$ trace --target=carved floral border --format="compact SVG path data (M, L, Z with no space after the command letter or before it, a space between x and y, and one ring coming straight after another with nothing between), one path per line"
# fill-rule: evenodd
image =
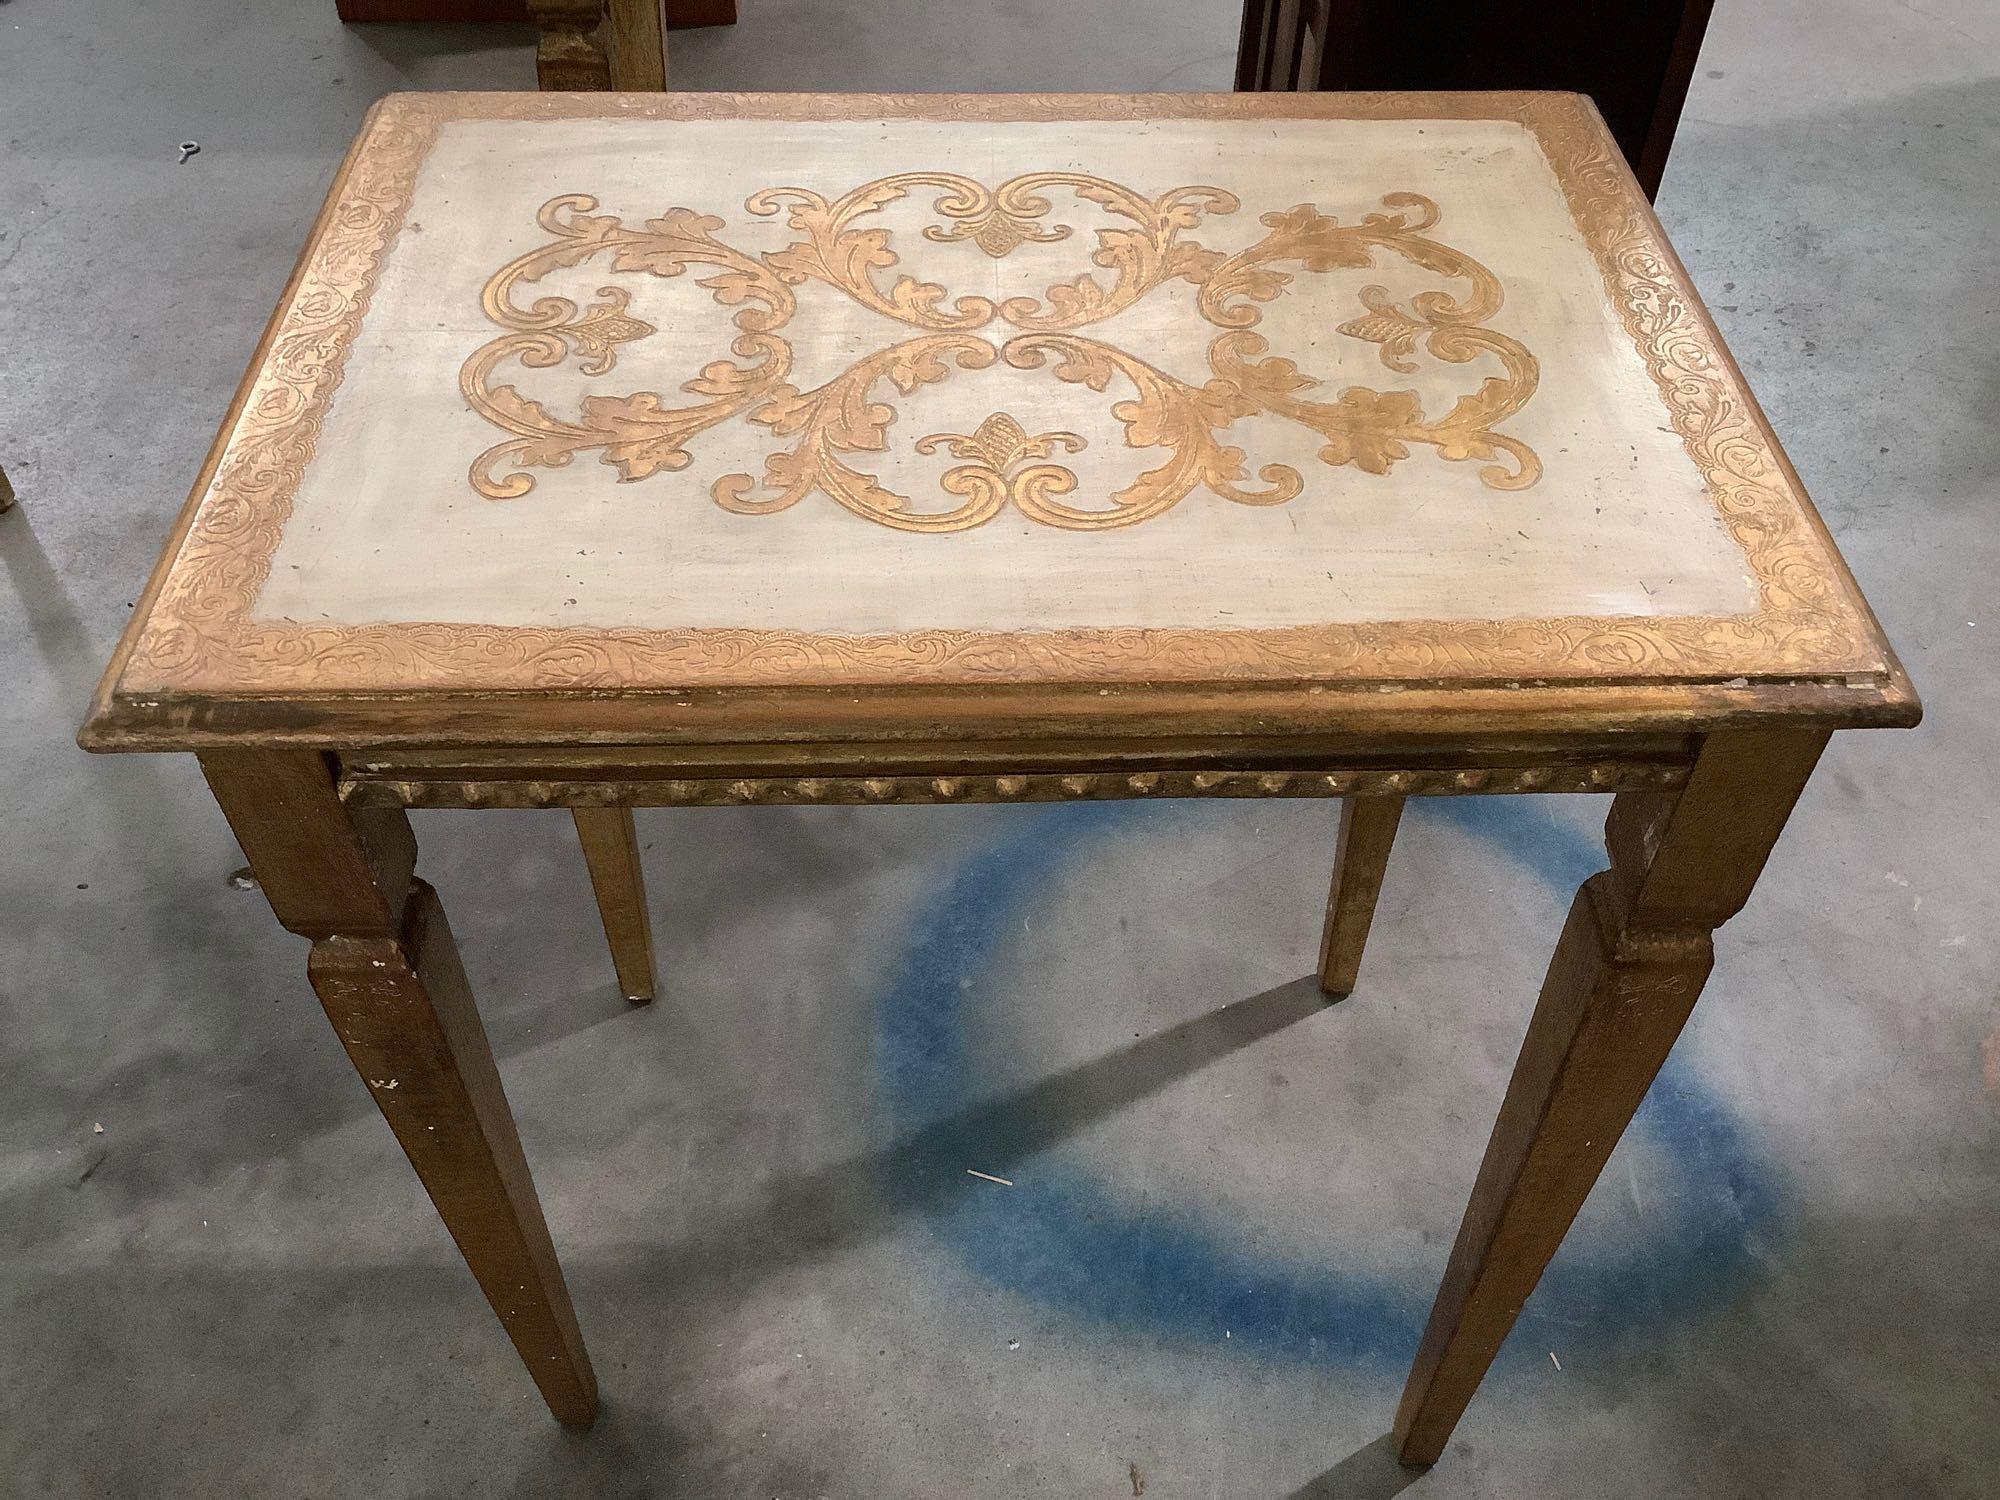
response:
M207 485L119 680L118 695L602 689L914 683L1287 680L1438 682L1832 677L1886 672L1885 653L1840 564L1645 209L1604 128L1581 99L1565 95L740 96L394 95L378 106L341 177ZM599 118L622 115L645 118L932 118L1034 120L1142 118L1448 118L1516 120L1537 137L1671 418L1760 584L1756 612L1726 617L1594 617L1358 623L1231 631L1143 628L1014 633L937 629L868 637L749 629L616 629L429 623L326 626L256 620L251 614L389 248L441 124L450 120Z

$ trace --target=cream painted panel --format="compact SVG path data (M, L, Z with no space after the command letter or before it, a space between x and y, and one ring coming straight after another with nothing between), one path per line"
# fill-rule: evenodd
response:
M611 120L446 122L379 283L255 611L259 618L306 622L784 628L833 633L925 628L1254 627L1424 619L1738 614L1755 607L1754 585L1631 342L1605 300L1601 276L1530 133L1510 122L1285 120L1015 123ZM1319 462L1317 434L1267 415L1237 422L1225 440L1246 450L1250 475L1273 461L1298 468L1306 491L1279 507L1242 507L1198 488L1167 514L1120 529L1080 532L1035 524L1012 511L967 532L909 535L864 520L817 493L774 516L733 515L708 496L718 476L756 472L782 440L740 416L691 440L692 466L627 484L589 453L562 469L536 469L528 496L490 501L467 481L472 459L506 436L465 404L457 383L465 358L499 332L479 307L480 288L505 261L547 239L534 214L557 193L589 193L631 225L676 205L724 218L718 238L751 253L782 248L796 233L742 207L758 188L805 185L832 196L893 171L956 170L988 183L1047 169L1089 172L1153 195L1193 183L1230 189L1242 209L1206 219L1188 237L1228 254L1262 237L1259 215L1306 202L1351 223L1392 192L1422 192L1441 206L1431 237L1471 255L1501 278L1506 302L1488 326L1523 341L1542 364L1537 392L1500 430L1532 446L1546 470L1531 488L1505 492L1422 446L1381 476ZM897 398L890 453L855 460L921 509L946 509L937 478L954 460L913 451L923 434L973 431L991 412L1084 438L1072 503L1089 505L1167 456L1129 447L1111 409L1130 389L1096 392L997 364ZM693 284L708 268L669 281L596 262L523 289L583 298L615 282L660 334L621 346L618 365L602 377L508 367L500 376L562 415L583 395L658 390L672 404L680 383L728 350L730 315ZM1375 347L1336 333L1369 283L1409 292L1453 283L1381 255L1376 269L1298 275L1256 330L1323 382L1320 400L1351 384L1417 391L1434 415L1499 367L1489 356L1459 367L1424 358L1415 377L1383 369ZM1058 190L1044 223L1074 225L1071 237L994 259L972 245L923 241L934 192L921 191L879 216L910 273L965 295L1032 296L1087 269L1104 211ZM789 327L802 389L914 331L811 282ZM1199 384L1215 328L1195 316L1193 287L1177 281L1088 333Z

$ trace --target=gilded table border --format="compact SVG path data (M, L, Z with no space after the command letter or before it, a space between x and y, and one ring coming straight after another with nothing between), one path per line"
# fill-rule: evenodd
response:
M1557 94L1139 95L1135 96L521 95L393 95L377 106L329 203L237 422L218 439L220 460L120 677L120 695L903 684L1341 679L1356 682L1834 677L1887 672L1888 660L1865 610L1642 202L1600 121L1583 99ZM463 119L616 118L1461 118L1518 120L1537 136L1606 279L1606 286L1726 524L1744 550L1761 589L1757 612L1731 617L1600 617L1364 623L1235 631L1131 628L1030 633L929 630L879 637L739 629L640 630L413 623L329 627L258 621L250 617L375 283L441 123Z

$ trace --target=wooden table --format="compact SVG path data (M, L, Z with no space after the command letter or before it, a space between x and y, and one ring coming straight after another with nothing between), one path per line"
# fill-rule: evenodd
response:
M1406 1462L1433 1461L1682 1026L1712 964L1711 931L1739 910L1832 730L1915 723L1918 702L1598 118L1572 95L592 96L440 95L385 99L350 154L82 732L88 749L195 751L281 922L311 940L311 984L556 1416L590 1422L597 1387L452 937L416 863L407 806L580 808L620 960L650 985L628 812L633 806L1031 801L1199 796L1346 798L1320 980L1333 995L1350 988L1401 803L1407 795L1612 791L1608 867L1577 893L1491 1140L1395 1425Z

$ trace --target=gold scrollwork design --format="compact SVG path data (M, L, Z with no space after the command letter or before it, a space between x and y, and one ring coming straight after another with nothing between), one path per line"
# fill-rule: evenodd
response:
M1068 333L1023 334L1004 345L1003 358L1017 369L1037 369L1055 355L1051 370L1057 379L1103 392L1117 375L1133 386L1135 397L1113 405L1111 414L1125 426L1127 444L1135 448L1164 447L1170 459L1108 497L1106 509L1084 509L1039 496L1035 507L1021 506L1031 518L1070 529L1101 530L1133 524L1165 512L1199 485L1227 500L1250 505L1274 505L1294 498L1302 488L1302 477L1289 466L1267 465L1259 472L1268 489L1250 492L1238 486L1246 460L1242 449L1220 443L1214 434L1254 409L1233 386L1217 379L1197 388L1107 343Z
M1016 179L991 192L968 179L969 189L942 196L934 205L939 215L952 222L925 226L923 237L936 243L971 242L991 258L1002 259L1027 242L1052 243L1071 237L1073 228L1065 224L1046 225L1036 222L1053 207L1047 199L1021 188Z
M813 278L824 282L877 312L915 326L939 330L971 330L992 320L995 304L981 296L959 297L950 312L940 309L947 289L904 274L886 292L874 281L874 272L896 266L900 259L890 245L890 231L882 226L859 230L850 227L854 219L883 209L920 185L945 189L938 211L954 217L978 219L992 204L993 194L975 181L955 174L911 172L872 181L832 201L806 188L784 187L761 190L746 199L746 210L762 217L776 214L789 202L788 225L806 235L805 240L763 257L780 278L793 287Z
M514 436L483 453L470 470L474 488L493 499L519 498L534 486L526 468L565 466L577 452L596 451L628 481L688 466L694 436L739 414L795 444L766 458L762 480L732 472L710 486L715 503L737 514L770 514L818 491L862 518L907 531L939 532L978 526L1012 505L1031 521L1074 530L1106 530L1160 515L1198 487L1237 504L1278 505L1302 493L1303 476L1284 464L1260 468L1261 490L1242 487L1247 456L1216 435L1242 418L1265 412L1319 432L1321 461L1380 475L1422 443L1447 460L1487 460L1480 478L1495 489L1521 489L1540 477L1541 462L1525 443L1496 429L1525 405L1539 381L1538 361L1519 341L1485 326L1503 302L1499 279L1468 255L1425 235L1441 217L1435 202L1400 192L1351 226L1306 205L1264 215L1265 237L1229 257L1184 237L1208 216L1236 212L1237 196L1215 186L1178 187L1154 199L1102 178L1051 170L1014 176L993 189L960 173L907 172L869 182L835 199L801 187L764 188L745 201L754 216L785 215L802 240L754 258L715 239L723 220L677 207L633 230L579 193L551 199L538 219L556 238L502 267L482 293L485 313L508 331L469 358L460 381L471 407ZM897 408L872 394L884 380L901 393L998 360L1102 392L1120 378L1134 393L1111 409L1132 448L1166 448L1170 457L1094 507L1067 503L1079 481L1046 450L1032 467L1009 472L1035 440L1015 427L923 439L919 452L949 442L962 460L940 483L959 504L927 512L842 457L886 450ZM512 296L518 285L606 253L612 269L675 277L696 263L718 268L699 284L737 311L732 360L713 361L680 388L706 400L676 408L655 392L585 396L571 421L492 378L507 359L540 370L577 358L582 374L602 375L615 365L618 346L657 331L631 314L625 290L602 286L589 306L547 295L523 307ZM1464 295L1429 289L1400 304L1380 285L1361 289L1364 315L1339 326L1344 335L1377 345L1386 368L1414 374L1418 352L1452 365L1491 356L1503 369L1432 421L1415 391L1346 386L1327 402L1302 395L1319 384L1252 330L1295 273L1370 267L1382 252L1468 285ZM900 263L888 228L856 224L919 189L936 189L929 241L968 241L997 259L1028 243L1067 239L1071 225L1045 223L1058 188L1126 223L1099 229L1092 263L1113 274L1108 285L1089 272L1049 287L1042 298L961 296L904 272L885 287L877 277ZM815 280L923 334L872 353L810 392L787 383L794 351L780 332L797 312L796 287ZM1108 320L1175 278L1194 285L1198 313L1219 331L1208 347L1209 379L1198 387L1079 329ZM978 335L998 320L1020 330L1002 344Z
M1498 490L1524 489L1542 475L1540 459L1525 443L1494 430L1526 404L1539 382L1539 362L1519 341L1483 326L1503 305L1498 277L1468 255L1421 234L1440 220L1436 203L1415 193L1393 193L1382 199L1384 209L1348 226L1306 204L1262 217L1270 234L1217 266L1200 291L1199 305L1206 319L1231 331L1212 342L1208 361L1217 376L1235 386L1256 408L1310 427L1327 440L1319 455L1324 462L1382 475L1416 443L1432 445L1445 460L1492 459L1505 452L1515 465L1488 463L1481 481ZM1465 364L1485 354L1498 358L1506 374L1488 378L1439 420L1426 422L1417 393L1348 386L1330 403L1302 400L1297 393L1319 384L1286 358L1254 359L1270 347L1264 337L1248 331L1262 318L1256 304L1279 298L1292 278L1276 266L1291 262L1310 272L1369 268L1378 250L1392 251L1428 271L1469 282L1471 291L1462 299L1437 288L1417 293L1404 308L1380 285L1366 286L1359 294L1368 314L1338 326L1342 334L1378 345L1383 365L1402 374L1415 373L1417 348L1447 363Z
M635 231L614 216L594 214L596 198L570 193L550 200L538 213L538 223L557 238L510 261L484 287L481 304L490 320L511 331L477 350L461 371L461 391L472 408L515 437L484 451L470 468L472 486L491 499L516 499L534 488L528 467L562 467L579 451L596 450L629 481L688 466L687 440L736 414L790 371L791 344L773 336L797 308L791 287L766 264L713 239L723 220L675 207ZM675 277L697 263L719 268L699 283L725 306L739 306L731 351L746 364L717 359L681 388L710 399L692 407L670 408L656 392L582 398L578 421L561 420L510 384L492 384L495 368L511 358L532 369L552 368L578 353L582 373L601 376L615 366L617 345L652 335L654 327L627 314L629 294L619 287L600 287L588 308L560 296L541 296L524 308L513 299L515 287L608 253L612 270Z
M1050 206L1039 190L1061 186L1138 227L1100 229L1093 263L1115 274L1109 289L1088 272L1048 288L1041 303L1031 298L1011 298L1001 304L1000 315L1020 328L1041 332L1072 329L1104 320L1129 307L1164 283L1179 278L1200 285L1224 259L1219 253L1180 238L1181 232L1196 227L1207 213L1232 214L1241 204L1235 195L1217 187L1180 187L1153 199L1106 180L1074 173L1042 172L1011 179L994 194L1003 210L1046 212Z
M967 334L933 334L904 342L870 355L818 388L804 393L780 384L749 416L781 437L799 437L793 448L767 456L763 484L778 493L765 499L750 496L756 482L748 473L732 473L716 481L710 493L723 509L742 514L767 514L787 508L817 490L859 516L899 530L926 532L962 530L992 518L1005 504L1007 487L970 486L955 489L965 503L947 512L912 512L909 501L843 461L839 454L887 450L887 429L896 417L895 407L869 399L872 388L885 379L905 396L921 385L946 379L952 363L968 371L992 364L996 350L987 340Z
M1061 464L1030 460L1049 460L1059 446L1074 455L1088 446L1081 436L1065 430L1031 434L1011 415L999 411L986 417L972 434L934 433L916 440L916 451L928 455L942 448L964 462L942 475L941 487L995 513L1011 500L1022 512L1036 517L1060 495L1073 491L1077 476Z

